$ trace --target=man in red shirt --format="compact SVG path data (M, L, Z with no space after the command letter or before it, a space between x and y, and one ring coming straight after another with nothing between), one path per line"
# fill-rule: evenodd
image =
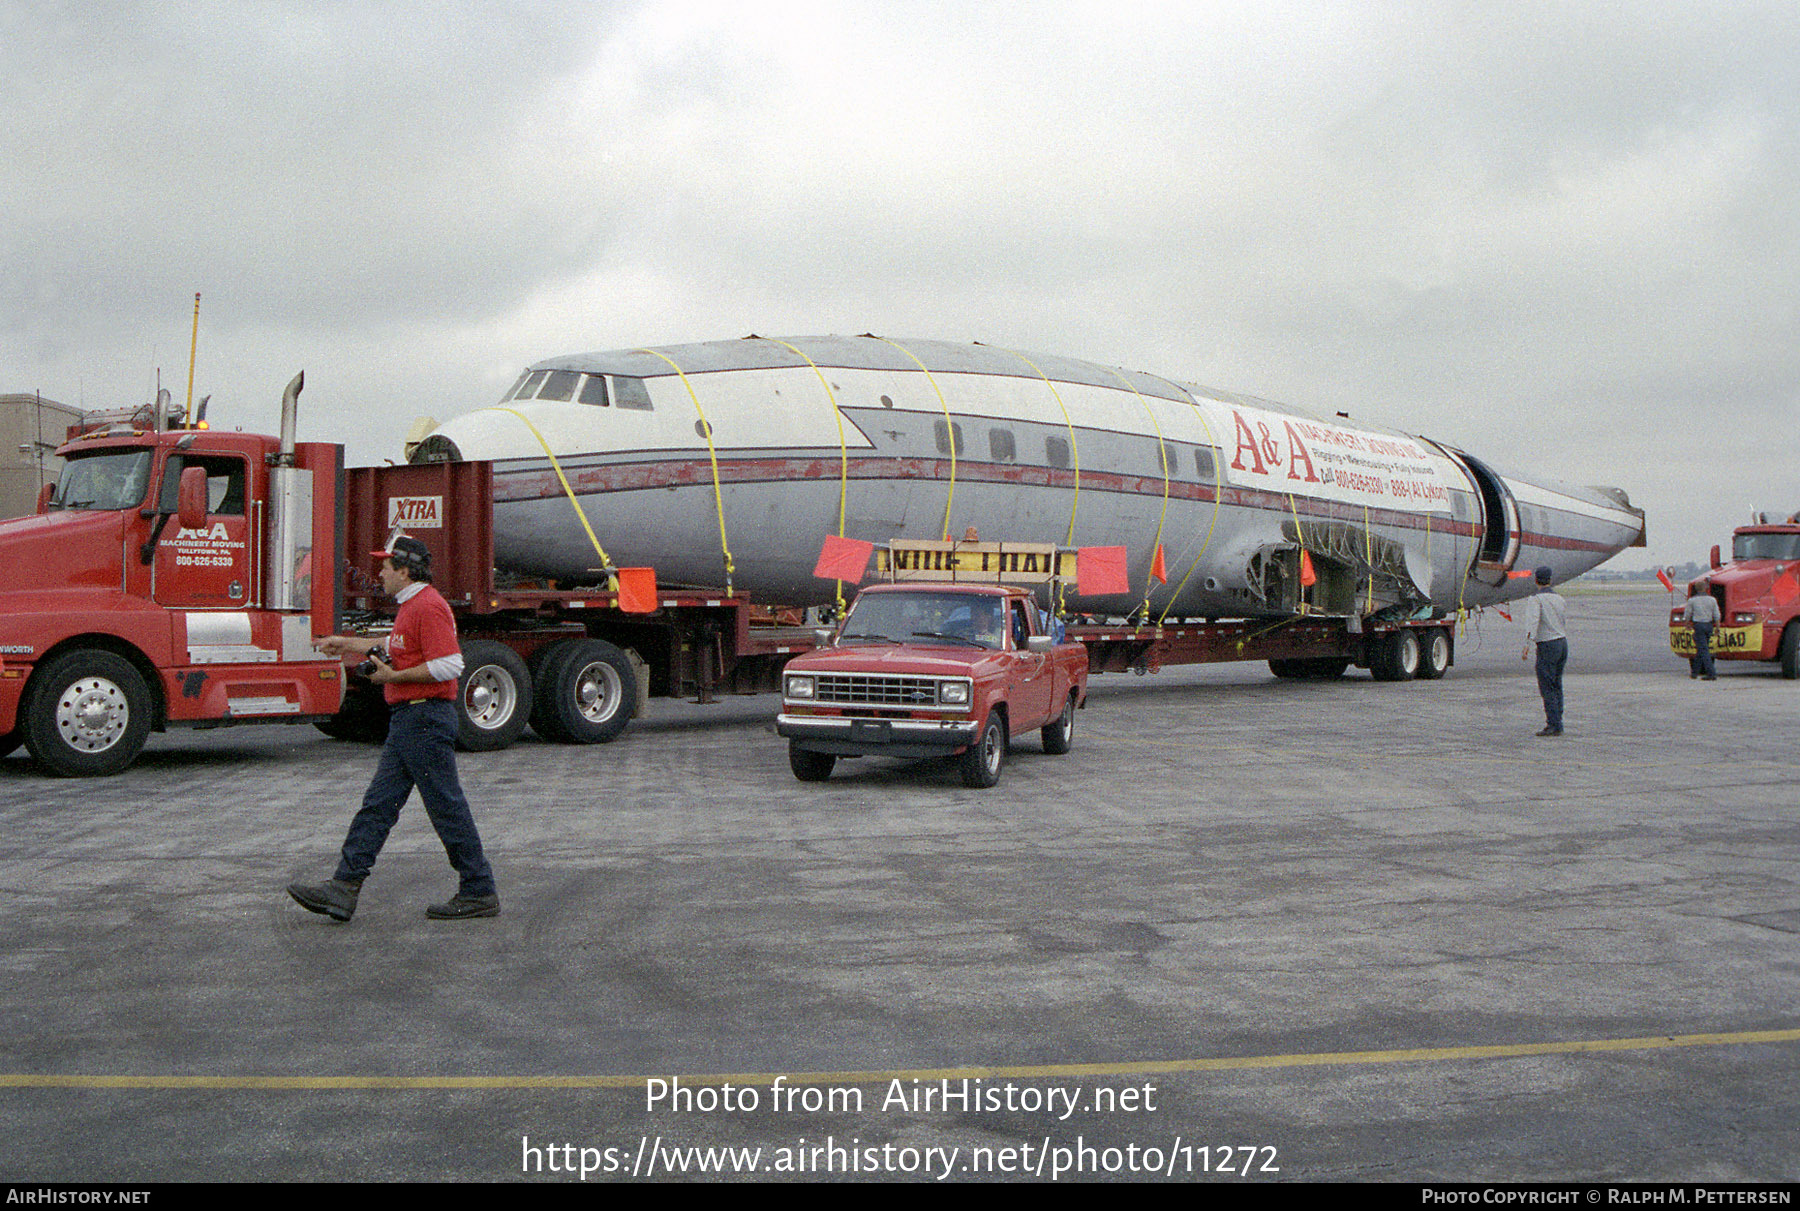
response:
M328 656L365 655L375 664L369 680L382 685L391 713L388 737L375 775L350 826L334 878L322 884L291 884L288 893L306 909L346 922L353 914L360 888L415 785L461 883L454 898L429 906L427 916L440 919L491 917L500 912L496 886L457 773L455 757L458 681L463 665L453 614L442 596L431 585L430 551L420 540L402 535L391 540L379 572L382 588L400 604L393 629L386 641L346 636L327 636L315 645Z

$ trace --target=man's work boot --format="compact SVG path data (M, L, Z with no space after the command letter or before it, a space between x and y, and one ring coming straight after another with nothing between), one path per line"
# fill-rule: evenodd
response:
M499 899L496 893L483 896L468 896L460 893L447 902L430 905L427 909L427 916L434 919L466 919L498 916L500 909Z
M326 915L337 921L344 922L350 920L356 907L360 884L333 879L321 884L290 884L287 889L291 897L303 907L312 912Z

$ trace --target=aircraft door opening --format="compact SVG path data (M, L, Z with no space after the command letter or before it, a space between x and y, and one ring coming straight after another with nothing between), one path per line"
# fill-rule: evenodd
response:
M1478 558L1479 565L1491 569L1510 570L1518 554L1520 545L1519 516L1516 502L1509 488L1492 470L1479 460L1460 450L1451 450L1452 455L1463 464L1478 487L1481 501L1484 532Z

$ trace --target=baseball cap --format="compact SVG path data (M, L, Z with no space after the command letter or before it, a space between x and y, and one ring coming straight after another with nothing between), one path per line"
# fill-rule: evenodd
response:
M395 567L408 568L429 567L431 560L430 549L420 540L397 531L390 535L385 549L369 552L372 556L394 560Z

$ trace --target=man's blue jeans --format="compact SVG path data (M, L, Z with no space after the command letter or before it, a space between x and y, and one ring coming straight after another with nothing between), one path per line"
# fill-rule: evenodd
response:
M1547 727L1553 731L1562 731L1564 698L1563 699L1562 679L1568 656L1568 644L1566 639L1541 640L1537 645L1536 674L1545 709Z
M350 825L335 879L357 883L367 876L412 790L417 787L431 822L460 877L459 896L496 895L496 887L466 798L460 786L455 759L456 703L440 698L399 706L393 709L386 743L361 808Z

